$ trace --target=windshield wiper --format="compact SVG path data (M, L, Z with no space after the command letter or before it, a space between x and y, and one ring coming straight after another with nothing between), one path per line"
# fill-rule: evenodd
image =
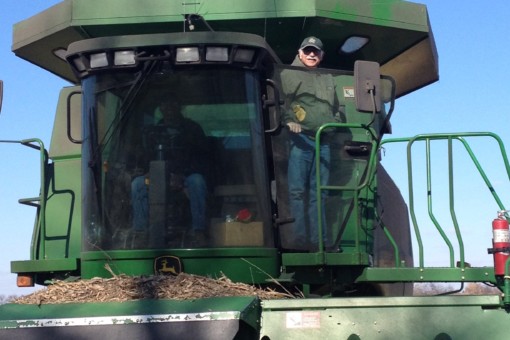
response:
M132 83L119 107L115 116L105 133L103 138L97 145L96 147L91 147L92 152L89 164L90 167L97 166L97 161L103 150L109 143L117 130L121 127L123 122L128 118L131 107L138 97L139 93L144 87L147 80L154 71L159 60L151 60L146 63L144 68L139 73L136 78ZM94 142L91 138L90 143ZM90 128L94 129L95 125Z

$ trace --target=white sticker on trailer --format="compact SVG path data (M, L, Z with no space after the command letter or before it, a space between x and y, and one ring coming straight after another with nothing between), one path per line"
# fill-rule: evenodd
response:
M343 87L343 92L344 98L355 98L355 92L354 87Z
M286 328L320 328L320 312L316 311L297 311L293 312L286 312Z

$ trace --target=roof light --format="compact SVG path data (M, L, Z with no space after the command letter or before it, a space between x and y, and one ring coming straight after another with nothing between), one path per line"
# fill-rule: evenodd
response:
M91 54L90 57L90 67L93 68L97 68L104 67L108 66L108 62L106 52L101 52L103 53Z
M209 46L206 50L206 61L210 61L225 62L229 60L228 49L227 47L218 47Z
M85 65L83 61L80 57L77 57L73 59L73 63L77 70L81 72L85 71L86 69Z
M340 48L340 52L348 54L353 53L359 50L368 43L369 39L366 37L356 36L352 36L348 38L347 38Z
M115 51L114 56L114 65L120 66L125 65L135 65L136 63L135 56L135 52L132 50L128 50L126 51Z
M252 62L254 54L255 54L255 50L251 49L244 49L240 48L239 50L238 48L235 54L234 59L235 62L250 63Z
M177 63L198 62L200 59L198 48L199 47L181 47L176 49L176 61Z

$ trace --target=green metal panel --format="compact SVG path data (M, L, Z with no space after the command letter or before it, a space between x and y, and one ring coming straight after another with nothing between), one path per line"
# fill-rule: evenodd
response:
M490 339L507 338L507 327L510 317L506 311L500 308L500 300L498 296L451 296L443 297L365 298L272 300L262 302L261 336L270 339L386 339Z
M69 124L70 128L69 135L76 140L81 140L81 103L82 99L81 94L81 86L64 87L60 92L55 116L51 141L49 151L50 158L54 161L58 159L67 159L71 158L75 159L81 157L81 143L73 142L69 139L67 125Z
M207 15L207 19L214 21L224 19L245 19L299 17L312 17L317 15L350 21L369 23L375 23L379 25L405 28L426 31L428 27L425 7L422 5L393 0L388 0L383 2L365 1L305 0L298 1L284 0L275 1L271 0L252 1L248 0L227 0L220 3L214 2L192 3L188 4L176 1L153 0L150 7L135 0L122 0L123 6L119 6L119 1L106 1L97 0L79 1L73 0L72 5L73 16L72 21L78 25L135 23L145 23L169 21L182 22L182 15L186 13L197 13Z
M358 281L387 282L469 282L496 282L493 267L466 268L434 267L428 267L426 268L365 268L364 272L358 279Z
M68 138L67 127L68 121L70 126L70 133L73 138L81 139L81 95L74 93L79 92L80 87L69 87L61 90L55 118L55 122L51 142L49 155L53 163L47 174L47 198L45 216L46 222L45 235L35 235L36 243L33 250L33 259L54 259L75 258L79 257L81 250L81 144L73 143ZM68 119L68 107L71 112ZM71 100L67 102L70 95ZM41 242L45 243L42 247Z
M92 317L119 315L157 314L166 313L172 314L191 313L198 313L210 311L210 306L215 305L215 312L239 311L243 311L248 308L254 308L254 304L257 299L254 297L216 297L218 298L197 299L192 301L180 300L152 300L117 302L103 303L99 302L95 303L77 303L55 304L28 305L24 304L8 304L0 306L0 321L3 323L20 318L25 320L34 319L43 319L51 315L52 318L74 318L87 316ZM254 325L256 320L252 319L249 322Z
M26 261L14 261L11 265L11 273L36 273L36 282L42 284L46 277L47 273L63 273L68 274L72 272L76 275L81 248L81 145L71 142L67 136L68 106L70 110L70 134L76 138L81 138L81 96L73 94L72 100L68 102L68 96L78 91L80 87L69 87L61 90L57 108L49 155L53 162L45 165L43 182L45 197L41 198L37 211L35 227L33 233L30 260Z
M38 253L36 258L57 258L78 257L81 251L81 181L79 180L81 175L81 158L76 159L60 160L55 162L53 168L54 172L49 183L49 187L48 198L46 206L46 232L44 237L39 238L39 242L46 242L44 254Z
M349 253L286 253L282 254L282 263L286 266L292 267L295 266L321 266L325 264L335 266L364 265L369 265L369 255L366 253L357 253L351 252Z
M77 270L79 267L77 258L65 258L60 259L35 260L17 261L11 261L11 272L16 273L35 273L58 272L69 272Z
M374 216L368 213L374 206L373 192L364 188L355 191L366 179L365 173L368 167L370 154L362 155L350 155L345 150L346 145L353 142L372 143L375 136L371 136L368 130L362 127L367 125L373 120L374 131L379 132L386 115L384 111L373 117L371 113L360 112L356 110L355 97L349 95L354 89L354 77L350 75L334 76L337 88L337 96L340 102L340 106L345 115L345 121L355 125L359 123L358 127L342 129L339 137L343 143L339 149L332 152L332 163L336 165L332 169L329 180L329 187L339 186L345 189L337 191L331 190L332 195L328 198L327 203L336 214L332 219L338 220L337 224L332 227L335 235L338 231L341 235L340 247L344 253L358 252L355 239L357 232L363 250L370 253L373 241L370 232L374 223ZM376 185L372 179L372 185Z
M17 337L28 338L37 337L95 339L100 338L123 339L162 338L160 337L205 339L212 338L255 338L259 328L260 306L258 299L254 297L220 297L185 301L171 300L143 300L118 303L85 303L29 305L9 304L0 306L0 339Z
M176 256L182 261L183 271L199 275L218 278L224 275L235 282L258 283L264 283L279 276L279 262L276 254L277 250L273 248L216 248L214 249L136 250L117 251L85 252L81 254L81 270L83 278L102 277L108 277L112 275L104 268L107 263L115 274L140 275L150 275L155 274L154 261L159 256Z
M132 338L141 327L150 328L162 323L175 330L180 322L187 330L189 335L203 324L209 329L208 338L221 338L211 333L214 329L212 322L220 322L231 319L238 320L252 330L254 338L281 339L315 339L319 338L366 339L493 339L506 337L509 314L500 308L500 298L496 296L450 296L444 297L363 298L265 300L259 305L258 299L251 297L240 297L199 299L191 301L147 300L113 303L19 305L11 304L0 306L0 327L4 335L21 334L29 329L36 329L39 334L50 329L54 336L81 330L81 338L92 338L85 333L95 330L109 335L109 326L118 325L133 332L124 338Z

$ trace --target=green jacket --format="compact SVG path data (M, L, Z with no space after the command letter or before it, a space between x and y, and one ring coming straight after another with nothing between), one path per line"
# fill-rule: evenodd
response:
M335 118L336 112L335 107L337 106L336 89L332 75L322 72L305 68L297 56L291 66L302 66L302 68L291 68L283 70L281 74L282 89L285 96L286 108L284 116L284 123L293 122L299 123L305 131L314 134L322 124L333 122L339 122L338 118Z

